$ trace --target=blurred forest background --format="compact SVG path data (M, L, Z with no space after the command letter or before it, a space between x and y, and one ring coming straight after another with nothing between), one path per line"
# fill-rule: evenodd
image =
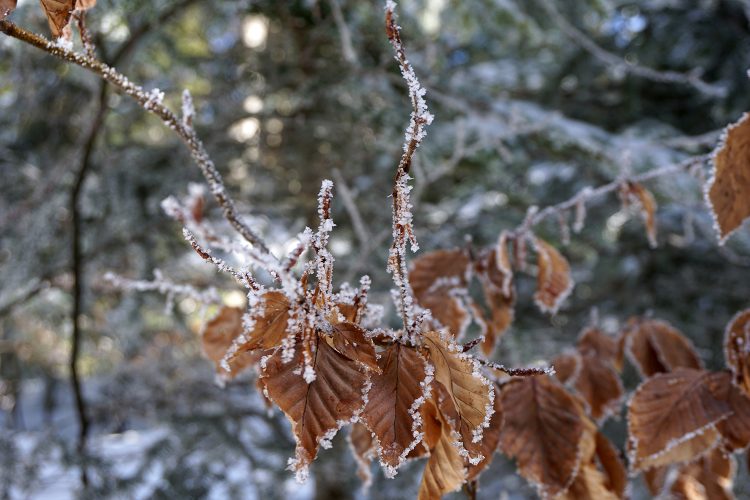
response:
M133 279L152 280L157 269L166 280L217 290L227 304L242 305L243 291L196 256L159 203L169 195L184 196L202 177L176 136L128 99L103 89L99 79L7 37L0 36L0 494L4 498L126 497L131 498L414 498L422 462L407 464L394 480L386 480L375 465L374 487L362 492L344 433L320 456L307 483L299 486L284 468L294 446L284 415L268 414L249 375L222 388L215 383L213 366L200 352L200 328L217 307L203 307L195 297L175 296L172 306L162 293L119 290L103 279L108 271ZM400 9L404 40L435 117L414 166L416 234L423 250L464 246L468 234L476 245L492 244L501 230L518 226L530 206L556 204L584 188L709 152L719 140L720 130L750 108L750 4L737 0L405 0ZM279 254L288 250L305 225L316 225L316 197L322 178L335 181L333 250L337 263L336 282L356 282L364 272L373 277L373 301L388 305L390 278L385 271L391 216L389 193L409 112L406 91L384 32L380 3L342 0L172 1L100 0L87 19L103 57L145 88L160 88L177 109L182 88L191 90L197 107L196 125L241 207ZM723 327L750 297L750 235L743 230L719 248L698 180L707 168L646 183L658 200L659 247L650 249L640 218L622 211L616 195L589 205L585 228L564 247L558 223L541 224L538 234L564 250L578 285L557 316L542 315L532 304L534 277L520 277L516 319L494 356L507 365L524 365L547 360L571 345L595 307L603 328L615 332L629 316L648 314L670 321L692 339L710 369L723 367ZM76 302L82 341L79 361L90 428L85 456L76 451L78 424L70 381L69 359ZM534 498L534 492L515 474L513 463L499 455L481 479L479 498ZM11 20L36 32L49 32L35 1L21 1ZM604 431L624 448L625 421L613 420ZM736 495L750 495L745 464L741 464ZM90 487L82 491L78 471L82 460L88 466ZM638 478L632 492L634 499L647 495ZM638 380L631 368L624 381L631 390ZM75 273L81 275L80 300L76 301Z

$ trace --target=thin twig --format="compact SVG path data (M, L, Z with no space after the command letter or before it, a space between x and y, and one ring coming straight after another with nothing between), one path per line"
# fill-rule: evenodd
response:
M627 73L636 76L655 82L677 84L690 86L701 93L714 98L721 98L727 95L727 89L719 85L705 82L696 74L688 73L688 74L672 71L662 71L629 62L617 55L602 48L585 34L574 26L558 11L550 0L543 0L542 3L552 19L556 20L562 32L597 59L610 66L620 68Z
M352 193L339 169L333 169L333 176L336 182L339 194L350 217L354 231L359 241L362 250L370 245L371 237L357 206Z
M140 86L133 83L115 69L100 61L84 54L68 50L39 35L23 29L8 21L0 21L0 30L7 35L34 46L52 55L82 67L91 71L136 101L143 109L152 113L161 118L168 127L175 131L187 146L193 159L200 169L222 211L225 218L244 239L256 247L264 254L271 255L269 249L263 241L240 217L236 210L234 201L226 190L222 177L193 128L184 123L179 117L162 103L163 96L157 91L147 92Z

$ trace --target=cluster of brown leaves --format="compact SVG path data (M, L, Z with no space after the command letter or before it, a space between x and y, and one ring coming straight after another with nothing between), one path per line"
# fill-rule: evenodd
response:
M750 311L744 311L736 316L727 327L725 345L727 371L713 372L705 370L691 343L678 331L665 322L654 320L631 320L623 334L621 345L625 354L645 379L636 390L628 404L628 451L631 473L645 471L646 482L653 494L668 492L680 498L733 498L731 488L736 468L731 454L747 447L750 443L750 401L744 368L749 358L745 345L749 334L745 327ZM669 466L675 468L677 475L667 482Z
M463 336L472 321L479 325L483 338L480 348L485 355L491 355L499 340L513 322L516 297L514 271L526 269L525 238L511 235L503 231L494 247L477 251L470 249L439 250L423 254L415 260L409 276L413 291L419 305L431 312L433 329L447 328L459 341ZM537 255L537 290L533 298L541 311L554 314L572 290L574 284L568 263L564 256L550 244L535 236L532 241ZM482 290L482 303L476 303L468 292L473 277L477 278Z
M95 6L97 0L40 0L41 6L48 21L51 32L54 37L59 37L63 35L70 22L74 11L85 11ZM15 9L17 4L17 0L0 0L0 20L3 19Z

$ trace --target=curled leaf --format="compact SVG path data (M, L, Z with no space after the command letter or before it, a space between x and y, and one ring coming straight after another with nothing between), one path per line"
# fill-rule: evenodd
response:
M713 154L713 166L712 177L707 187L706 194L706 201L714 218L716 229L719 235L720 244L724 243L731 234L740 227L743 222L750 214L750 115L745 113L739 121L727 127L719 145Z
M652 193L639 183L631 182L626 182L623 186L621 191L622 199L625 204L635 203L640 209L646 225L647 236L651 247L655 248L657 244L656 210L657 206L655 199Z
M589 445L593 448L593 438L586 440L585 435L593 427L585 416L578 402L555 380L547 376L535 376L511 380L502 386L501 393L504 422L500 438L500 450L509 457L516 459L520 475L536 486L543 498L555 496L565 492L575 479L582 462L589 459Z
M497 266L498 262L505 259L497 257L497 250L493 249L478 260L475 265L477 275L482 285L485 303L489 311L489 316L480 306L474 305L475 317L479 323L484 337L481 348L485 356L490 356L500 338L510 326L514 317L515 291L512 285L512 272L503 270Z
M583 330L579 336L577 343L577 350L584 355L589 355L598 357L605 361L610 362L619 369L618 355L619 349L618 344L618 340L608 335L598 328L590 327Z
M251 353L243 353L233 358L229 363L230 371L221 370L221 361L235 339L242 334L243 328L242 322L243 310L235 307L222 307L214 318L207 323L201 335L202 347L205 354L215 365L217 373L226 378L233 378L259 360L259 355Z
M64 28L68 26L72 13L75 8L76 0L40 0L41 5L45 13L53 36L58 37L62 35Z
M728 417L717 424L717 429L721 435L724 450L735 451L747 448L750 443L750 397L739 387L732 383L732 374L728 372L721 372L716 374L709 385L712 394L729 405L732 413Z
M463 459L454 445L454 440L452 436L452 429L447 420L433 400L426 402L421 411L425 429L425 442L430 451L430 456L425 468L417 500L439 500L445 494L458 489L465 481L465 473Z
M489 426L485 429L481 443L483 444L480 452L484 457L478 464L474 465L466 463L467 476L467 480L472 480L478 477L490 464L499 445L503 421L503 413L501 399L497 394L494 400L494 412L490 421ZM500 392L496 385L497 392Z
M372 474L370 470L370 465L372 460L376 455L376 449L375 442L369 430L362 423L354 423L351 427L348 438L350 448L357 464L357 475L362 482L365 489L369 488L372 482Z
M372 386L368 395L368 401L360 419L376 436L378 443L378 454L387 476L393 476L409 454L421 440L418 413L428 394L431 377L431 367L427 366L426 361L415 349L399 344L394 344L386 348L377 361L380 373L372 374Z
M735 382L742 387L746 394L750 395L750 308L736 314L729 323L726 329L724 339L724 351L726 364L732 371Z
M648 379L639 386L628 405L629 452L631 469L636 471L667 464L688 462L701 456L712 449L718 442L717 424L729 416L732 410L729 404L712 393L713 384L720 383L721 374L716 374L701 370L679 368L673 372L658 374Z
M333 339L332 338L333 347L341 354L352 360L356 361L360 363L373 371L380 372L380 368L377 361L375 347L372 341L367 335L365 330L356 324L344 321L332 325Z
M623 333L623 339L625 352L630 360L639 371L643 377L648 377L658 373L668 372L680 367L698 369L702 368L702 364L691 342L680 332L665 321L657 320L647 320L635 318L629 321Z
M537 290L534 296L534 301L542 312L555 314L564 300L568 297L572 290L574 285L568 262L555 248L543 240L536 238L534 243L537 254L538 275L537 280Z
M331 440L342 426L350 421L362 411L370 381L365 369L358 363L338 353L317 333L309 346L312 352L312 368L316 376L309 384L305 377L303 353L306 348L301 340L296 346L293 359L289 362L284 362L281 349L277 349L267 360L261 371L261 378L269 398L280 407L292 424L296 445L295 458L289 460L289 468L297 472L298 479L305 479L308 466L316 456L320 446L328 449Z
M424 254L415 260L409 275L409 280L418 303L423 307L430 310L433 316L441 326L447 327L454 337L460 338L470 321L471 317L464 303L469 299L466 290L470 276L471 267L469 257L465 251L460 249L453 250L438 250Z

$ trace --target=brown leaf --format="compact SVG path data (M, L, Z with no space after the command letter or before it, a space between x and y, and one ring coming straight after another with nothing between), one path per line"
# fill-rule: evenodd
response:
M688 462L708 451L716 444L718 437L716 425L731 414L731 405L715 396L711 390L719 375L701 370L679 368L673 372L656 375L641 383L628 405L629 456L631 469L636 471L667 464Z
M433 400L428 400L422 407L421 411L425 429L425 442L430 451L430 457L426 465L419 491L418 500L440 500L445 493L457 490L465 481L464 463L459 451L453 444L452 430L446 419L437 407Z
M376 451L375 442L370 431L362 423L354 423L351 427L348 438L350 448L357 464L357 474L365 489L370 487L372 480L372 475L370 469L371 460L376 456Z
M564 384L574 384L578 377L581 363L581 356L577 351L561 353L554 358L551 363L555 371L555 375L560 382Z
M339 353L352 360L357 361L373 371L380 372L380 368L378 364L374 345L371 339L367 335L365 330L356 324L344 321L332 325L333 339L333 346Z
M461 348L434 331L423 334L424 344L429 353L429 359L434 367L434 379L445 387L457 413L457 419L453 426L461 437L463 446L469 454L471 462L476 463L481 459L481 439L484 428L488 426L493 410L494 389L489 381L480 374L478 363L470 356L462 352Z
M484 431L480 453L485 457L477 464L473 465L467 462L465 465L467 472L467 480L472 480L476 478L490 465L499 444L503 421L503 413L501 399L497 393L500 393L498 388L494 402L494 411L489 425Z
M513 273L510 256L508 241L510 237L507 231L502 231L498 239L497 245L492 254L495 258L495 265L492 269L497 270L490 275L495 283L498 284L501 290L505 296L510 296L512 292L510 287L513 279Z
M607 478L605 474L599 470L593 465L587 464L581 468L573 482L565 493L556 497L556 500L616 500L621 497L607 487Z
M750 308L736 314L729 323L725 331L724 344L724 350L726 365L733 371L735 382L742 387L745 392L750 395Z
M514 379L502 386L501 393L504 422L500 438L500 450L509 457L516 459L520 475L538 487L542 497L553 497L566 491L574 480L586 450L584 434L589 431L589 424L578 402L555 380L546 375Z
M58 37L63 34L63 29L69 24L72 12L75 8L76 0L40 0L41 5L45 13L53 36Z
M719 234L720 243L724 243L731 234L740 227L742 223L750 214L750 116L746 112L739 121L726 128L720 144L714 152L712 178L709 183L706 192L706 201L714 217L716 228Z
M460 249L453 250L438 250L424 254L415 260L409 275L409 280L418 303L423 307L430 310L434 319L438 321L441 326L447 327L454 337L459 338L470 321L469 312L457 294L465 294L470 274L471 267L469 257L465 251Z
M17 0L0 0L0 21L6 17L16 8Z
M628 181L622 188L621 193L625 204L635 203L639 206L646 225L647 235L650 246L654 249L657 245L657 241L656 237L657 233L656 220L655 213L656 215L657 205L655 199L652 193L639 183Z
M537 279L537 290L534 296L534 301L541 311L555 314L564 300L568 297L573 288L574 283L570 273L570 268L566 259L552 246L539 238L535 238L534 243L537 253L538 274Z
M491 355L499 339L511 324L514 318L515 291L512 285L511 277L497 267L498 258L496 256L497 251L493 249L483 257L479 259L475 266L477 274L482 285L485 302L490 312L488 316L479 306L474 306L475 317L480 324L484 338L481 348L486 357Z
M575 390L582 396L588 405L591 417L600 423L608 417L620 411L624 390L620 378L610 363L595 355L582 355L579 371L574 383Z
M728 372L720 372L708 383L713 395L728 404L732 412L730 416L720 422L716 426L722 437L724 449L731 451L738 451L750 446L750 399L742 389L732 383L732 375Z
M366 371L357 363L336 352L324 339L317 335L312 341L313 357L312 367L315 372L315 378L309 385L303 376L303 341L297 343L292 361L285 363L282 359L282 349L277 349L261 369L261 376L269 398L279 406L293 425L293 432L297 445L294 459L290 459L290 466L301 479L305 477L309 463L316 457L319 446L329 447L332 438L341 426L348 422L362 410L369 381Z
M288 299L282 292L272 290L265 293L260 304L251 312L251 319L254 323L252 331L247 335L238 339L233 348L234 352L226 357L230 364L235 358L245 352L260 349L272 349L280 345L287 334L287 328L290 311Z
M671 488L672 495L676 498L690 500L731 500L735 498L732 489L736 472L736 465L733 458L718 449L716 449L709 454L697 461L685 466Z
M601 432L596 431L596 458L602 470L606 476L605 486L609 490L615 493L617 498L624 498L628 480L627 471L618 451L606 437Z
M243 353L233 358L229 363L231 371L228 373L221 368L221 361L235 339L242 334L243 328L242 322L243 310L235 307L222 307L214 318L207 323L201 336L203 350L207 357L214 362L216 371L223 376L231 379L259 360L259 355L251 353Z
M383 351L377 362L382 373L372 375L372 386L369 392L367 404L360 418L363 423L375 434L379 442L380 460L387 476L392 477L411 451L421 441L414 436L420 429L416 415L427 394L431 377L427 376L426 361L415 349L399 344L394 344Z
M629 359L639 371L644 378L659 373L668 372L680 367L698 369L702 368L702 364L691 342L680 332L664 321L658 320L647 320L635 318L629 321L623 334L625 351Z
M578 351L585 355L597 356L606 361L612 362L617 369L618 349L618 340L608 335L598 328L590 327L583 330L579 336L577 343L577 347Z
M93 8L96 4L96 0L76 0L75 3L75 10L87 10Z

